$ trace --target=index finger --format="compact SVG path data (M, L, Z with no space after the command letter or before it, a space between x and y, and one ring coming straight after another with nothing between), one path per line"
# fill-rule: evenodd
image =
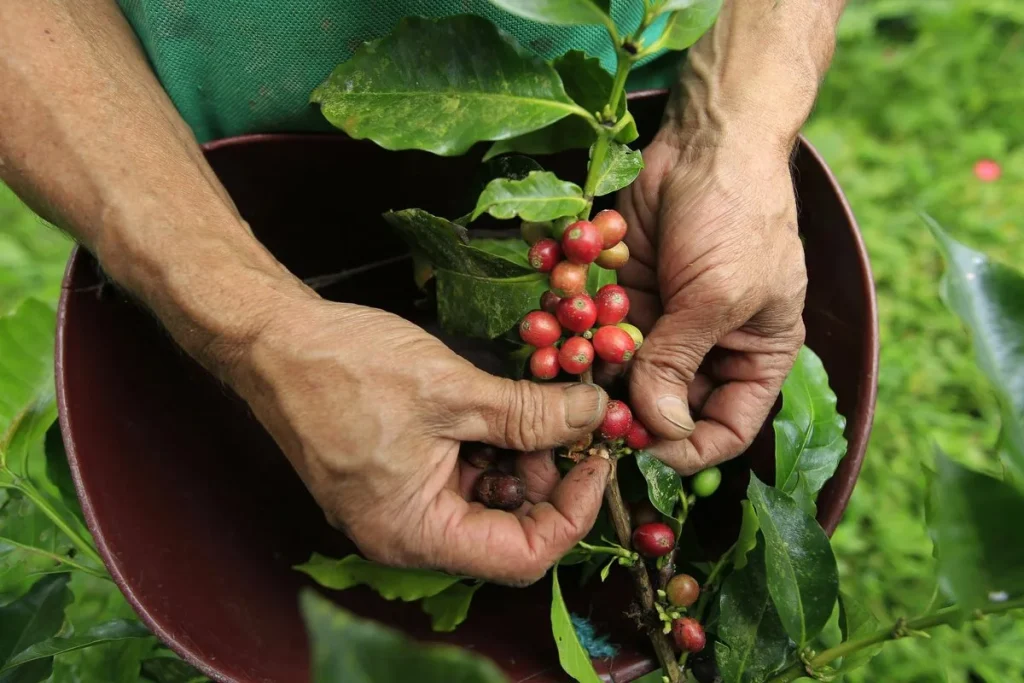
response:
M573 548L591 529L599 512L609 472L609 461L595 456L578 464L564 477L545 502L534 504L524 516L486 508L477 503L469 503L450 488L442 490L425 516L427 546L423 551L432 564L454 573L506 584L523 585L536 581L556 562Z

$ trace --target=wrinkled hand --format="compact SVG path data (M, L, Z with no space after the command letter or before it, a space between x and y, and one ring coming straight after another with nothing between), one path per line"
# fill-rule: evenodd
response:
M279 314L264 328L246 356L237 388L285 452L333 525L345 531L367 557L387 564L431 568L507 583L524 584L537 579L591 529L600 507L609 467L606 460L591 457L561 479L549 448L578 439L598 427L608 399L595 385L544 385L495 377L482 371L414 324L379 310L312 299L308 305ZM457 457L462 441L478 441L521 452L515 467L527 485L527 502L514 513L490 509L470 500L474 481L481 471Z
M658 457L684 475L737 456L748 447L766 419L805 337L801 315L807 286L802 244L798 236L794 191L786 157L778 152L755 153L723 145L695 150L676 134L663 132L644 151L646 168L636 182L619 195L619 209L629 223L630 261L620 273L620 281L629 291L632 303L630 318L647 336L632 364L630 383L631 404L643 423L662 440L651 449Z

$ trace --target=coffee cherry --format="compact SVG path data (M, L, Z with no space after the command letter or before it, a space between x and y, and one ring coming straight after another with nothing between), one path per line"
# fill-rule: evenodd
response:
M630 302L626 290L618 284L611 284L600 287L594 300L597 306L597 324L602 325L615 325L624 320L629 310Z
M530 366L531 374L538 379L547 380L555 378L558 375L560 367L558 359L558 349L553 346L549 346L535 350L530 358Z
M525 316L519 326L520 337L525 343L538 348L552 346L561 337L562 331L557 319L552 314L542 311L532 311Z
M641 450L648 447L652 441L652 437L641 422L634 417L632 424L625 438L626 444L629 448L636 450Z
M521 225L521 235L524 241L531 246L546 238L550 238L550 233L551 227L550 222L537 222L523 221Z
M571 374L581 374L591 367L594 359L594 349L589 341L581 337L571 337L562 344L558 358L562 369Z
M611 248L601 251L596 260L596 264L600 267L613 270L617 270L623 267L629 261L629 251L628 246L623 241Z
M602 250L601 235L595 226L588 221L577 221L569 226L563 235L561 245L566 258L573 263L582 264L590 264L595 260Z
M541 272L550 272L561 260L561 249L555 240L549 238L540 240L531 247L528 253L528 259L531 267Z
M635 550L644 556L652 558L664 556L670 552L675 544L675 537L671 528L666 524L659 522L655 522L637 526L632 535L632 542Z
M616 326L627 332L633 340L637 351L641 346L644 339L642 333L638 328L631 324L623 322L619 322Z
M698 683L723 683L723 680L719 674L715 660L713 649L705 649L690 660L690 670L694 677Z
M660 522L662 518L661 513L647 500L642 500L633 507L631 517L632 524L634 528L651 523Z
M474 489L476 499L489 508L510 511L518 509L525 501L526 486L523 480L516 476L496 469L486 471L479 476L475 484Z
M592 219L592 223L597 227L602 239L602 249L609 249L620 243L625 236L628 228L626 221L620 213L613 209L608 209L600 212Z
M673 637L678 648L681 650L692 653L700 652L706 646L706 636L703 628L697 620L689 617L685 617L673 621L672 628Z
M500 457L500 452L496 447L480 442L463 442L460 444L459 457L469 463L469 464L482 470L486 470L495 467Z
M580 333L590 329L594 324L598 316L598 308L589 295L582 293L574 296L562 299L558 306L557 317L561 325L573 332Z
M632 358L635 347L633 340L627 332L615 326L600 327L594 334L593 341L595 350L600 358L608 363L619 364L626 362Z
M543 294L540 300L541 309L556 316L558 303L561 301L561 297L549 290Z
M414 282L419 290L425 290L428 282L434 277L434 270L432 264L425 260L413 258L414 270Z
M721 471L716 467L711 467L700 472L694 475L691 484L692 491L696 496L704 498L708 497L715 493L721 483L722 477Z
M666 587L666 591L669 602L676 607L688 607L694 604L697 600L700 594L700 586L696 579L690 575L681 573L674 576L669 581Z
M599 432L604 439L608 440L612 440L624 437L628 432L632 424L632 414L630 409L624 402L617 400L611 400L608 404L604 418L599 428Z
M555 294L562 297L570 296L585 292L588 274L586 265L575 264L568 261L560 261L551 272L550 279L551 287Z

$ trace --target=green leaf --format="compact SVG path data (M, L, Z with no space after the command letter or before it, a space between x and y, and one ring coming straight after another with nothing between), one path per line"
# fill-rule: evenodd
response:
M661 37L657 40L658 47L673 50L684 50L693 45L715 22L722 6L723 0L678 0L667 4L675 6L681 5L686 7L670 14Z
M139 683L143 660L153 648L153 638L138 638L105 643L59 655L53 659L53 674L47 683L90 683L102 681L104 683ZM25 667L15 671L21 672Z
M928 518L929 530L934 540L938 559L940 584L947 595L966 610L983 606L990 601L990 595L1004 593L1014 596L1024 593L1024 530L1020 523L1024 516L1024 496L1011 485L961 466L940 452L936 456L936 473L931 485Z
M384 214L385 219L413 249L431 262L435 268L476 276L502 278L536 273L533 269L470 245L468 231L463 227L419 209L407 209L399 211L390 211Z
M349 555L339 560L333 559L314 553L308 562L294 568L307 574L324 587L337 590L342 590L361 584L370 587L387 600L400 599L404 601L412 601L438 594L459 581L462 577L430 570L391 567L366 560L358 555Z
M1024 276L1018 271L990 260L983 254L967 247L948 236L935 221L925 215L926 221L937 239L945 257L947 268L942 284L942 295L947 304L961 319L970 330L978 365L993 386L999 400L1002 426L1001 445L1009 465L1018 478L1024 477Z
M383 681L415 681L419 683L507 683L507 679L492 662L468 650L448 645L420 644L408 638L400 632L354 615L307 589L300 596L301 608L311 643L312 683L379 683Z
M840 596L840 624L842 628L844 641L857 640L872 634L880 629L880 623L868 609L853 597L841 591ZM882 650L883 644L879 643L846 655L838 669L843 672L849 672L866 664L877 654Z
M436 292L439 323L446 333L488 339L498 338L516 326L525 315L538 307L540 297L549 287L548 277L542 273L510 278L483 278L439 269L436 274L437 284Z
M529 245L520 238L470 238L470 245L475 248L505 259L525 268L530 268L528 259Z
M833 607L831 614L824 627L812 641L812 646L814 650L820 652L826 649L838 646L843 640L843 630L841 624L841 609L840 602L838 599Z
M585 149L590 147L598 137L592 121L582 117L566 117L546 127L524 135L494 143L483 158L488 159L512 152L527 154L551 154L570 149ZM602 111L610 98L613 85L613 76L602 67L599 59L587 56L583 51L573 50L556 59L553 64L560 77L569 96L584 110L590 113ZM622 143L633 142L639 135L634 121L630 121L616 137L616 141ZM627 114L626 98L622 97L616 113L617 119Z
M527 221L544 221L578 214L586 208L587 203L583 196L582 189L573 183L559 179L555 174L547 171L533 171L525 178L520 180L501 178L491 181L480 196L472 216L474 220L486 212L499 219L509 219L517 216Z
M846 452L847 444L843 434L847 420L836 411L836 396L829 386L827 373L819 357L805 345L799 352L795 365L783 384L782 391L783 405L773 423L775 438L776 487L796 499L806 511L813 513L815 496L833 474Z
M619 190L631 184L639 174L644 167L642 153L638 150L632 150L624 145L612 142L597 172L598 179L595 191L595 196L603 196ZM594 151L591 147L591 157Z
M760 529L758 519L753 507L749 500L741 500L742 514L741 526L732 559L735 569L741 569L747 565L747 554L757 546L757 533Z
M84 517L74 484L58 423L54 422L47 431L44 439L45 471L46 477L54 486L56 492L67 509L74 513L84 525Z
M151 637L152 635L140 622L124 620L115 620L94 626L81 634L60 637L56 636L36 643L10 659L0 670L0 674L27 663L42 659L51 658L60 654L115 641Z
M21 571L26 574L53 570L62 563L75 568L81 567L77 561L70 558L69 553L72 547L70 541L42 511L19 491L11 491L5 504L0 505L0 543L18 551L17 556L22 563Z
M209 683L208 679L193 667L179 658L172 651L161 648L158 653L143 660L141 667L144 679L156 683Z
M605 285L617 283L617 271L603 268L593 263L589 265L587 284L587 290L592 296L596 296L597 292Z
M329 78L312 92L311 101L320 104L326 120L355 139L370 139L388 150L419 149L446 156L462 154L479 141L506 139L541 128L571 114L586 114L569 99L553 66L522 49L514 40L485 19L469 14L436 19L405 17L392 34L361 46L349 60L337 66Z
M597 675L593 667L590 656L579 641L561 592L558 577L558 564L552 570L553 581L551 610L550 617L552 631L556 644L562 669L570 676L579 683L600 683L601 679Z
M424 612L431 616L433 631L447 632L453 630L466 619L471 602L475 592L482 586L481 582L469 584L459 582L452 585L441 592L423 599L421 606Z
M610 18L607 12L607 5L602 6L592 0L489 0L492 4L502 8L511 13L540 23L560 25L581 25L606 24L610 22Z
M648 497L653 506L663 514L669 517L673 516L675 507L678 502L682 487L681 477L672 469L646 451L639 451L634 455L637 465L647 482Z
M744 568L732 572L723 583L720 596L717 635L720 642L715 644L716 661L723 678L731 683L761 683L786 664L790 647L788 638L768 591L764 547L763 543L756 546L748 555L748 561Z
M836 561L827 536L815 520L800 508L797 502L783 492L762 483L755 475L751 474L748 496L757 514L759 523L766 542L766 560L768 588L786 631L801 647L819 633L829 618L838 595L838 573Z
M51 394L54 389L53 366L54 340L56 321L55 313L47 304L29 298L8 314L0 317L0 463L3 463L5 447L10 443L13 428L26 410L40 395Z
M45 576L34 584L27 594L16 601L0 608L0 666L5 666L14 657L34 645L55 635L64 623L64 610L73 598L67 587L69 576L65 573ZM30 664L16 672L0 673L0 683L32 683L43 680L50 675L52 660L47 659Z

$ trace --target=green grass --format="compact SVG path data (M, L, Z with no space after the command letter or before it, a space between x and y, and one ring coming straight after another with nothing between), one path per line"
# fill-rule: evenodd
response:
M892 618L924 612L935 590L931 543L924 528L925 470L932 461L932 444L937 443L960 460L981 468L996 468L992 448L997 430L993 396L974 364L966 333L937 296L942 264L938 249L915 211L926 210L959 239L1015 266L1024 260L1024 64L1024 7L1016 0L851 1L842 24L838 49L815 112L805 131L836 173L860 222L870 252L878 290L882 333L882 368L874 432L860 482L834 541L846 590L864 600L879 617ZM1013 683L1024 678L1024 623L1001 617L958 632L940 629L931 638L902 641L886 649L856 681ZM0 311L30 292L54 300L69 243L43 227L0 186ZM972 163L988 156L1003 167L1002 179L986 185L972 176Z

